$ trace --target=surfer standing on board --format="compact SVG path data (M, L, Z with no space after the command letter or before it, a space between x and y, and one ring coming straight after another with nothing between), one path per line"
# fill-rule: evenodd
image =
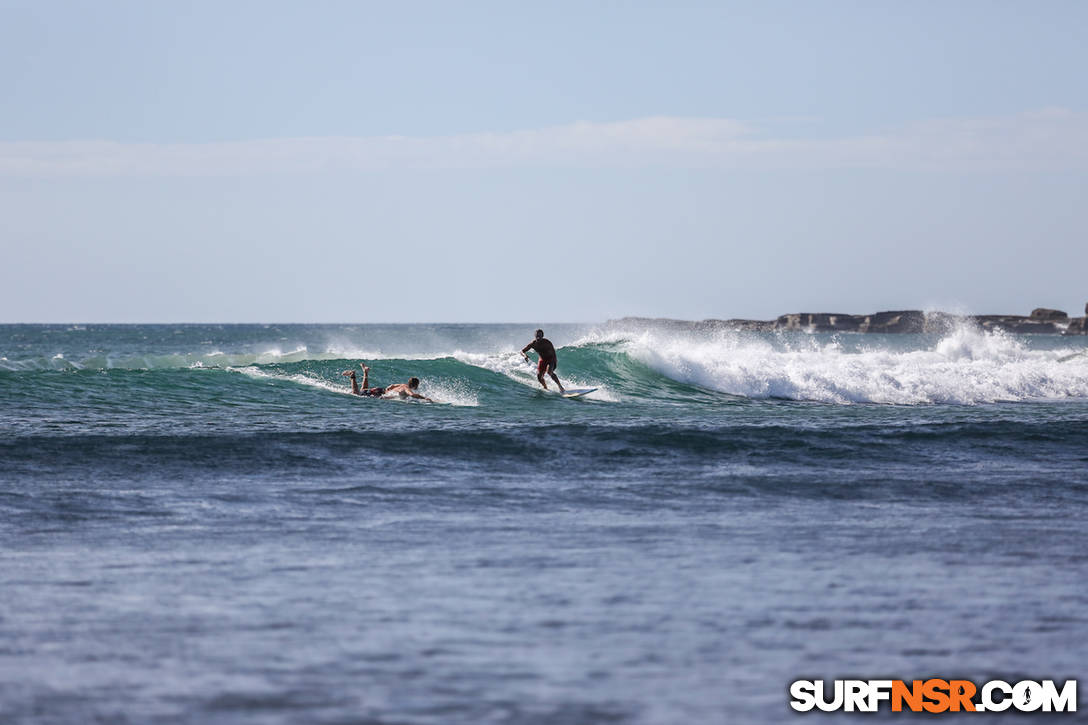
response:
M558 387L561 394L566 393L555 372L557 365L557 357L555 347L544 335L543 330L537 329L535 333L535 339L528 344L520 351L527 362L531 362L526 352L531 349L535 351L539 357L537 368L538 372L537 378L543 388L548 389L544 377L545 373L549 374Z
M431 402L435 401L416 392L420 382L417 377L411 377L407 383L394 384L384 387L368 387L369 367L360 362L360 366L364 372L364 378L361 388L357 381L356 374L353 370L344 371L342 375L349 377L351 381L352 393L356 395L367 397L382 397L387 394L397 393L402 397L410 397Z

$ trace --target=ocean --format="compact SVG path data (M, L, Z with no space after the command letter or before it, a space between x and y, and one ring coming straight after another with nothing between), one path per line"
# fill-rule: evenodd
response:
M599 388L579 401L542 391L519 353L537 325L0 325L0 723L560 723L777 723L806 718L790 710L789 683L798 679L959 677L977 682L1083 678L1088 659L1088 338L1017 336L960 328L938 335L682 332L652 325L542 325L559 352L558 374L566 386ZM438 402L352 397L343 371L370 364L372 385L422 378L421 392Z

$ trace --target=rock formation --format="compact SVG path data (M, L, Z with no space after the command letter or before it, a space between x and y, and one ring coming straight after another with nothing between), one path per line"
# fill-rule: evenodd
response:
M899 334L906 333L942 333L959 324L973 324L985 330L998 330L1018 334L1049 334L1088 335L1088 304L1085 305L1085 317L1070 318L1064 311L1046 308L1035 308L1029 316L1015 315L981 315L959 316L941 312L925 312L918 310L886 311L867 315L859 315L840 313L790 313L769 321L741 319L689 321L668 319L627 317L609 323L636 324L650 324L677 329L706 331L731 330L764 332L773 331L838 332Z

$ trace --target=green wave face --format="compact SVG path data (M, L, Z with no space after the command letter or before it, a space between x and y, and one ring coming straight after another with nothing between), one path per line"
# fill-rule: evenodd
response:
M535 364L525 362L517 352L507 351L493 354L467 354L429 359L387 359L370 362L370 384L385 386L415 376L421 378L421 390L431 397L457 405L522 404L526 399L545 394L537 380ZM565 387L595 387L599 390L587 399L598 403L635 404L642 401L678 403L722 401L731 397L669 378L612 344L588 344L559 350L560 362L557 374ZM348 391L350 383L341 373L352 368L362 382L357 360L314 360L234 367L229 370L257 380L274 380L335 393ZM545 378L551 392L556 390L551 378Z
M361 402L348 395L349 385L341 373L365 360L371 367L371 384L384 386L419 376L424 394L457 409L476 409L480 417L540 415L540 402L558 398L540 389L533 366L519 355L529 330L522 326L401 326L359 329L331 326L264 327L109 327L98 330L8 327L0 330L0 401L27 410L109 411L123 418L125 410L170 411L174 416L200 414L199 405L229 416L266 407L271 420L284 415L338 415L343 405ZM566 387L593 387L599 390L565 410L564 420L594 415L603 420L669 415L704 416L723 406L779 401L822 404L971 405L1015 401L1088 399L1088 361L1082 341L1038 341L970 330L955 330L943 338L916 336L719 335L711 337L654 330L559 330L568 344L559 346L558 374Z

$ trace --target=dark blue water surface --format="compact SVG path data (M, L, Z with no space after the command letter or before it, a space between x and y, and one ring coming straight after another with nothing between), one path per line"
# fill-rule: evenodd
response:
M603 326L545 326L560 352L559 374L567 384L600 388L582 401L542 392L518 353L536 325L252 326L0 326L0 723L752 723L793 721L787 688L792 679L961 677L980 681L1083 677L1088 653L1088 347L1081 338L1014 338L961 329L942 336L708 335ZM381 386L417 375L433 403L351 397L341 372L362 362Z

